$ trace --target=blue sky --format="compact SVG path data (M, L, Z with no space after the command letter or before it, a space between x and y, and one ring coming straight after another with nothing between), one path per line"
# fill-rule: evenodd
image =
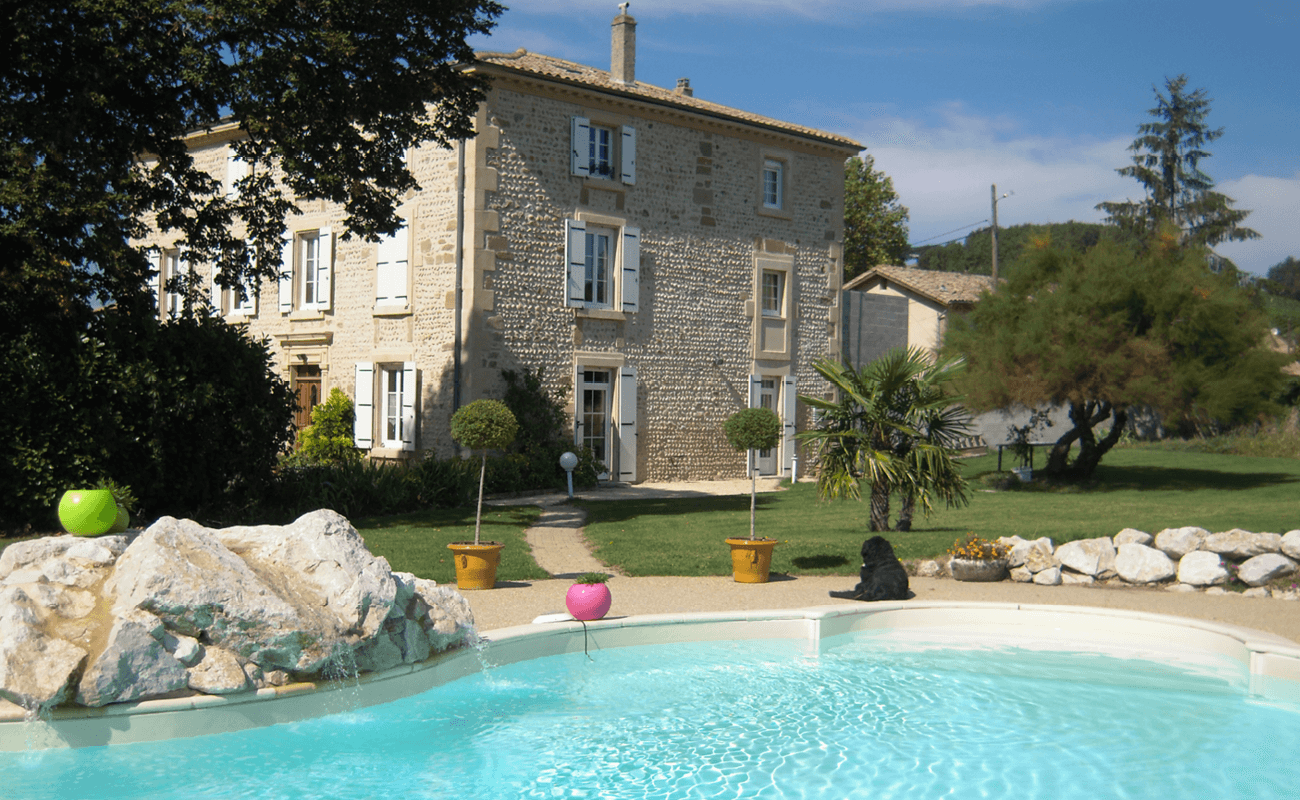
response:
M1154 103L1153 87L1182 72L1213 99L1210 125L1226 129L1201 166L1238 207L1254 211L1246 222L1265 238L1218 248L1245 270L1260 274L1289 255L1300 257L1300 48L1300 4L1292 0L1217 2L1193 0L633 0L628 11L638 20L636 79L668 88L687 76L698 98L854 137L891 178L909 211L911 240L938 243L958 236L989 217L990 185L1015 194L999 203L999 224L1101 220L1097 202L1141 197L1140 185L1114 172L1131 161L1127 149ZM492 36L472 39L475 49L507 52L522 48L608 69L611 19L618 13L614 0L516 0Z

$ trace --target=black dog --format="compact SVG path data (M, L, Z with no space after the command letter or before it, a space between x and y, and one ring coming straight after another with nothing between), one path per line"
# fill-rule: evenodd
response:
M863 562L860 572L860 583L850 592L829 592L832 597L864 601L905 600L915 596L910 592L907 572L894 553L891 544L882 536L875 536L863 542L861 550Z

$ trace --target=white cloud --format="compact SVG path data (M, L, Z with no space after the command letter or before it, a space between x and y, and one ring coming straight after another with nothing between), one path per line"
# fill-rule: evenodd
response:
M1273 177L1250 174L1238 179L1218 182L1215 189L1234 199L1234 207L1253 211L1244 223L1261 234L1261 239L1245 242L1224 243L1215 249L1246 271L1262 275L1272 266L1291 256L1300 257L1300 171L1290 177Z

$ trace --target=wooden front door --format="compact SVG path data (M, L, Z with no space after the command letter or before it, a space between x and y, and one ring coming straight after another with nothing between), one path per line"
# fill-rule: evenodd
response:
M294 367L294 385L297 401L294 424L300 430L312 424L311 415L312 409L321 403L321 374L319 365L305 365Z

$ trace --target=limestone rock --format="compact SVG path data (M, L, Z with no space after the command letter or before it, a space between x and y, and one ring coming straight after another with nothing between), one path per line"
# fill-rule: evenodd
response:
M434 581L417 579L415 584L417 596L427 605L429 609L421 623L436 653L464 643L474 625L473 613L467 600L454 587L437 585Z
M42 628L43 610L23 585L0 589L0 697L30 710L59 704L68 694L73 676L81 667L88 654L85 650L69 642L46 635Z
M163 646L156 635L161 635L162 622L151 614L137 610L117 619L110 630L107 646L89 665L79 683L76 700L80 704L94 707L113 702L126 702L149 696L165 694L187 687L186 669Z
M1178 593L1183 593L1198 592L1201 590L1196 586L1180 582L1171 584L1164 589L1167 591Z
M1093 539L1078 540L1065 543L1057 548L1054 555L1064 566L1078 573L1092 577L1102 576L1115 571L1115 549L1112 541L1107 536Z
M1164 552L1172 559L1178 560L1188 553L1200 548L1201 543L1209 536L1209 531L1202 528L1189 526L1178 528L1164 529L1157 534L1155 540L1155 547Z
M1254 533L1237 528L1226 532L1210 534L1201 545L1201 549L1217 553L1231 560L1238 561L1267 553L1278 553L1281 548L1281 536L1273 533Z
M1280 538L1281 553L1293 559L1300 560L1300 529L1289 531Z
M1177 577L1180 583L1196 586L1206 586L1222 584L1228 581L1229 575L1218 554L1202 550L1196 550L1185 555L1180 559L1177 571Z
M1031 582L1035 574L1023 565L1009 569L1009 576L1012 581L1017 582Z
M1061 572L1061 585L1091 585L1096 581L1093 576L1063 569Z
M1061 563L1054 555L1051 539L1044 537L1017 547L1024 547L1022 565L1035 574L1048 569L1059 567Z
M1132 528L1125 528L1113 537L1113 541L1114 545L1117 549L1125 544L1138 544L1146 546L1150 546L1153 542L1154 538L1151 534Z
M1242 597L1261 598L1267 598L1271 596L1271 593L1269 589L1264 587L1253 587L1242 592Z
M1062 570L1058 567L1051 567L1033 574L1032 582L1039 585L1055 586L1062 584Z
M1250 586L1255 587L1262 586L1274 579L1294 573L1297 569L1296 562L1279 553L1267 553L1253 557L1242 563L1237 574L1238 579Z
M936 561L932 560L923 560L917 564L917 576L929 578L941 576L942 570Z
M356 649L354 656L355 669L362 672L379 671L386 670L403 663L403 652L398 640L385 630Z
M280 596L288 598L290 594L286 587L291 586L300 594L304 605L324 607L341 621L341 629L363 637L372 636L378 631L395 603L397 586L387 561L370 553L355 528L343 517L335 512L323 509L304 515L288 526L231 527L217 531L216 536L223 545L243 559L266 583L279 590Z
M194 522L164 517L148 528L119 559L106 590L115 596L114 613L120 616L135 608L155 614L173 631L232 650L243 660L296 671L313 672L350 645L343 641L338 617L321 607L293 606L279 595L237 555L226 549L212 532ZM303 593L281 587L291 597L301 600Z
M208 694L229 694L243 691L249 687L249 680L235 654L228 650L216 646L205 648L201 660L188 671L188 688Z
M1211 586L1206 588L1204 593L1207 595L1216 595L1220 596L1229 594L1228 592L1223 586Z
M1127 582L1137 584L1148 584L1163 581L1173 577L1177 571L1175 564L1163 551L1138 543L1126 543L1119 546L1115 561L1115 568L1120 578Z

